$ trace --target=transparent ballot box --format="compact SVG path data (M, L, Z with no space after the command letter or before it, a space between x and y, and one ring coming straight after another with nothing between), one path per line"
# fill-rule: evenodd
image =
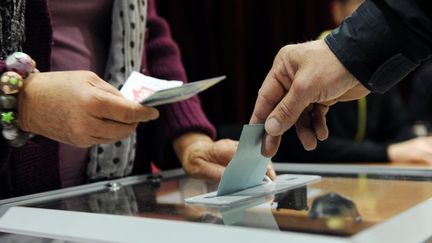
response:
M358 166L285 164L277 163L275 167L278 174L307 175L320 175L321 179L274 194L253 198L233 204L220 206L186 203L185 199L217 190L217 184L194 179L186 176L182 170L165 171L159 175L146 175L129 177L123 179L97 183L0 201L0 242L144 242L149 239L158 242L266 242L272 241L312 242L426 242L432 235L432 200L432 171L425 169L393 168Z

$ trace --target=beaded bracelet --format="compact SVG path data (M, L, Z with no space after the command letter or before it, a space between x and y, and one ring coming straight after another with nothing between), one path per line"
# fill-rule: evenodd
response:
M6 58L6 65L7 71L1 74L0 83L0 118L2 126L2 135L8 142L10 146L15 147L23 146L33 135L19 129L18 112L18 96L19 92L23 86L25 80L30 73L37 72L35 61L27 54L20 52L16 52Z

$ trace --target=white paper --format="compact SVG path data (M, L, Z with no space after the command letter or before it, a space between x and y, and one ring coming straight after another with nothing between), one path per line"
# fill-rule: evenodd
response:
M188 99L225 79L225 76L184 84L180 81L170 81L154 78L134 71L129 78L128 78L120 91L123 95L125 97L130 100L135 101L148 106L154 106L176 102Z

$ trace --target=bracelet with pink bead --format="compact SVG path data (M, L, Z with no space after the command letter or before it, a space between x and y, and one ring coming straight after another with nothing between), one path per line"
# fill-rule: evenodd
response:
M2 126L2 134L11 147L20 147L26 144L26 143L33 135L19 129L18 110L18 95L24 84L24 82L30 73L37 72L35 61L27 54L20 52L16 52L6 58L6 65L7 71L1 74L0 81L0 119Z

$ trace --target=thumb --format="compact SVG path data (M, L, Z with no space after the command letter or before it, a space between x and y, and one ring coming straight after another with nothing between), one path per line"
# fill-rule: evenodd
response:
M303 111L312 103L311 94L307 86L303 82L299 84L298 80L294 80L293 84L288 91L284 98L279 102L275 108L270 114L267 119L265 123L265 128L267 133L272 136L279 136L281 135L295 124L298 120Z

